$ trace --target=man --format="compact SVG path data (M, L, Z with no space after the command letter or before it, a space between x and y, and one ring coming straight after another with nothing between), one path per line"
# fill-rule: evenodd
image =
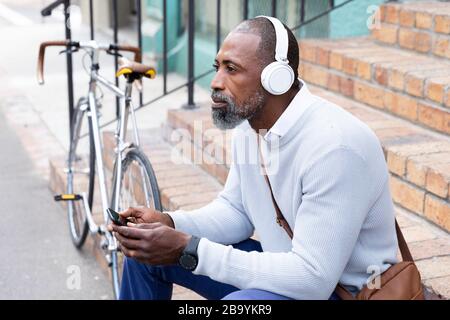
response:
M334 290L338 282L355 294L375 272L379 274L396 262L397 243L395 231L393 207L388 184L388 174L382 150L377 138L367 126L337 106L311 94L306 85L300 80L291 81L285 92L275 92L279 83L267 81L267 67L277 59L282 65L287 58L294 80L298 77L299 54L297 41L291 31L283 25L277 29L275 23L263 16L242 23L227 36L216 58L215 65L217 72L212 82L212 114L215 124L222 129L236 128L233 140L233 161L224 189L215 201L200 209L188 212L159 213L149 209L132 208L120 214L135 221L127 227L111 226L126 257L120 299L170 299L174 283L187 287L209 299L335 299ZM269 187L260 171L260 164L246 161L248 155L258 154L260 143L263 162L268 164L270 182L275 200L293 233L292 240L285 230L278 225ZM281 38L287 30L286 45L287 57L280 59L283 45ZM249 239L256 232L261 242Z

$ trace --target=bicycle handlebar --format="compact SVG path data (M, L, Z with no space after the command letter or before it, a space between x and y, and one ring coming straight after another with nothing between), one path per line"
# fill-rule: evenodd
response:
M47 47L52 46L67 46L71 43L70 42L69 40L65 40L61 41L49 41L41 43L39 50L38 61L38 82L40 85L44 84L44 79L43 75L44 69L44 63L45 51Z
M108 46L103 46L99 45L94 41L83 43L73 41L65 40L60 41L49 41L41 43L39 50L38 61L38 71L37 69L38 82L40 85L44 84L44 65L45 51L47 47L52 46L63 46L68 48L73 47L77 49L84 48L93 50L97 50L112 51L112 50L123 51L134 53L134 61L141 63L142 61L142 57L140 49L137 47L121 45L117 45L111 44Z

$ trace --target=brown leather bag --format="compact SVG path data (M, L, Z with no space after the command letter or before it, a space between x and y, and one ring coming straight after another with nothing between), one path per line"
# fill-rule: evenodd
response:
M397 237L399 246L403 261L393 265L380 275L379 288L369 288L366 284L362 289L355 297L346 289L342 285L338 284L334 292L343 300L425 300L424 292L420 274L414 261L397 221L395 220ZM265 167L259 147L259 138L258 140L258 148L264 177L270 190L272 200L276 213L276 221L287 233L290 238L293 239L293 233L289 225L285 219L275 199L271 185Z

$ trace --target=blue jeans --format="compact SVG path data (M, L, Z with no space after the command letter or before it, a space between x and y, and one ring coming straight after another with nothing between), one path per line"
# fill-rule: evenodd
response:
M263 290L253 289L240 290L233 286L215 281L208 277L194 274L177 265L169 266L152 266L143 264L129 258L124 258L124 264L122 282L119 299L124 300L170 300L172 296L173 283L187 288L209 300L293 300L287 297ZM248 252L253 251L263 252L259 242L251 239L249 239L233 246L234 248ZM337 300L339 299L334 293L329 300Z

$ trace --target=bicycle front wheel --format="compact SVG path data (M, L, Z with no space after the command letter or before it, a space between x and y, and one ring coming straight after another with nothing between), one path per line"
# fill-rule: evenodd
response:
M73 118L73 130L68 161L67 184L67 194L79 194L86 193L88 204L90 209L92 208L93 200L95 176L95 154L92 130L92 125L90 121L83 128L83 119L86 118L86 110L81 107L87 103L85 99L80 99L76 106ZM85 241L88 233L88 224L84 205L81 199L76 201L68 201L67 206L70 234L75 247L81 248ZM79 140L80 132L88 130L89 136L88 140Z
M116 201L118 204L117 211L123 211L131 207L146 207L161 211L162 209L159 190L155 174L150 162L146 155L139 148L132 148L126 154L122 162L122 175L118 177L114 174L113 183L113 187L111 207L114 208ZM119 294L122 273L123 257L122 253L114 250L111 254L111 266L113 287L116 298L118 298ZM120 179L120 191L117 195L115 189L117 177ZM116 172L116 163L114 171Z
M127 209L130 207L138 207L142 206L161 211L162 209L159 190L155 174L150 162L146 155L139 148L131 148L126 154L122 162L122 173L120 179L120 190L116 200L116 191L115 189L117 176L113 178L112 206L115 206L116 201L118 204L117 211L122 211ZM116 169L117 164L115 164Z

